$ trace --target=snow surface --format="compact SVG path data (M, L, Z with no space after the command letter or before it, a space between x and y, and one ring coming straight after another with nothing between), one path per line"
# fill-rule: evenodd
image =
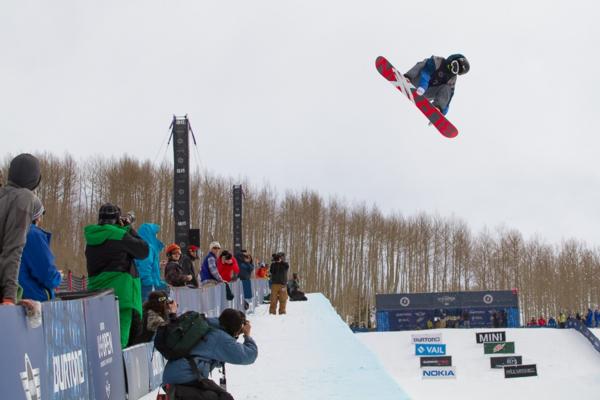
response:
M321 294L307 294L308 302L288 302L286 315L268 315L268 305L259 306L248 318L252 325L252 335L258 344L259 354L255 363L249 366L226 365L228 390L236 400L258 400L357 399L400 400L409 398L386 371L375 355L362 344L337 314L326 297ZM154 400L156 395L148 394L143 400Z
M447 346L447 354L452 356L452 362L456 369L456 379L433 380L424 380L420 377L419 364L410 336L416 331L365 333L355 335L378 356L387 370L413 399L432 399L436 398L453 399L528 399L532 398L549 399L566 399L570 398L593 399L600 399L600 353L596 352L588 340L576 330L570 329L500 329L506 331L507 341L515 341L515 355L522 355L524 364L537 364L538 377L504 379L503 369L490 369L490 355L483 354L483 344L476 344L475 333L486 331L479 329L442 329L427 331L427 333L441 332L443 341Z
M393 332L378 332L353 334L337 314L327 299L322 294L308 294L308 302L288 302L288 315L278 316L268 315L268 306L260 306L248 317L252 324L252 335L258 344L259 354L257 361L251 366L227 365L228 388L236 400L381 399L494 399L511 400L536 398L547 399L600 399L600 355L579 332L569 329L506 329L508 341L515 341L516 355L523 355L523 363L536 363L539 377L504 379L503 369L490 369L489 355L483 355L483 345L475 343L475 333L485 331L480 329L454 329L432 330L426 333L441 332L457 374L457 379L421 380L419 362L410 338L415 331ZM143 400L155 400L156 394L144 396Z

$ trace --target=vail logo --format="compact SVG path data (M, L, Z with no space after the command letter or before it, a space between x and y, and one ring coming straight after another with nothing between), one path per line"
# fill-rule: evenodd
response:
M445 355L446 353L446 345L444 344L434 345L416 344L415 350L415 354L418 356L425 355Z
M41 400L40 378L39 375L40 375L39 368L33 368L30 361L27 352L24 357L25 365L25 371L21 372L20 376L25 394L27 400Z

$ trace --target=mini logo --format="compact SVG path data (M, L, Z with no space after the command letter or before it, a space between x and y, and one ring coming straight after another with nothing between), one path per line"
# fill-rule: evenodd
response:
M38 368L33 369L30 361L27 352L24 357L25 365L25 371L21 372L20 376L25 394L26 400L41 400L40 377L40 372Z
M494 300L492 295L491 294L487 294L483 296L483 300L485 304L491 304L493 301Z
M410 299L407 297L402 297L400 300L400 305L404 307L405 307L409 306L410 302Z

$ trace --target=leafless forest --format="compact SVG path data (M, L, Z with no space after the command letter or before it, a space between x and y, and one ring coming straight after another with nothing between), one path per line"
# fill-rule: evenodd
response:
M576 239L556 243L547 243L538 239L525 240L518 230L503 228L473 233L464 220L433 215L385 215L374 206L346 204L334 198L327 199L308 189L301 192L282 192L270 186L258 187L252 184L196 172L191 176L192 226L200 229L203 250L213 240L219 240L225 248L232 248L232 184L244 185L244 246L258 259L267 260L274 251L286 251L293 271L300 272L305 292L323 292L346 320L367 324L376 293L503 289L518 288L524 316L556 315L559 310L583 311L599 302L600 250ZM96 158L79 161L68 155L62 157L41 154L43 182L38 190L47 212L42 226L53 233L52 247L59 267L80 274L85 274L83 227L96 221L98 206L108 201L118 204L124 211L134 210L138 223L151 222L161 224L161 240L167 244L173 237L172 206L172 165L165 163L158 165L125 157L118 159ZM6 178L9 157L1 164Z

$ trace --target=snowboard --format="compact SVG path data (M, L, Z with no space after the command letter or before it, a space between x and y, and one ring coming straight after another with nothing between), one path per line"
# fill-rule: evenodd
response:
M379 56L376 60L376 67L380 74L405 95L429 120L438 130L442 135L448 138L455 138L458 134L458 129L434 106L430 102L426 97L417 95L415 86L398 71L394 67L386 58Z

